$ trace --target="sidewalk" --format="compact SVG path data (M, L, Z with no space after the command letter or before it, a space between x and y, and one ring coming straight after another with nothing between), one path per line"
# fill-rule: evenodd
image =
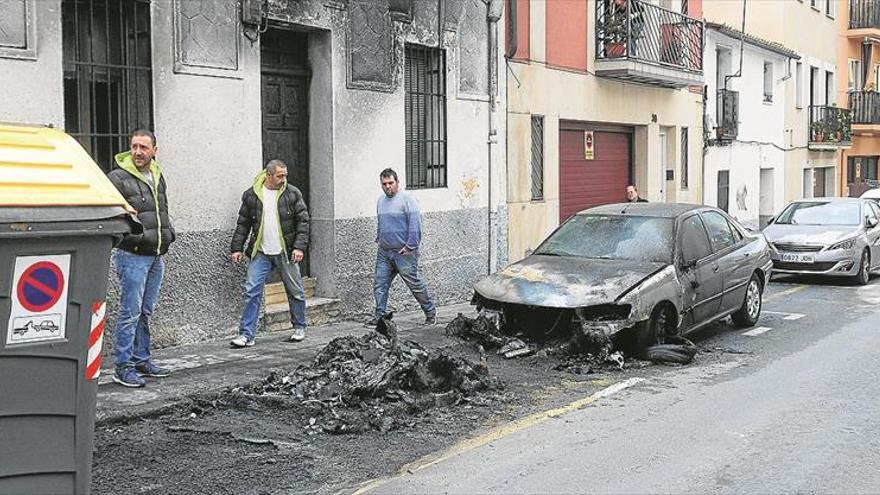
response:
M227 340L186 345L156 350L152 354L157 364L172 369L172 376L162 379L147 379L147 387L134 389L126 388L112 382L112 357L105 358L99 382L96 416L97 426L168 412L188 403L188 396L198 393L215 392L227 388L249 384L265 376L272 368L290 370L301 364L310 362L316 353L332 339L347 335L360 335L369 331L361 322L348 321L311 327L307 331L305 340L299 343L287 342L290 330L258 335L254 348L232 349ZM444 328L459 312L469 314L474 308L466 302L438 308L438 320L435 326L423 326L424 314L420 311L394 315L402 337L427 345L440 342L444 334Z

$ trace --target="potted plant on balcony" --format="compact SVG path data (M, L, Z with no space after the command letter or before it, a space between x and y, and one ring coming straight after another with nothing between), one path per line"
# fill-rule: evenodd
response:
M602 23L605 56L608 58L617 58L625 55L628 30L628 26L626 0L619 1L613 0L607 7Z
M602 21L604 49L606 58L617 58L623 56L634 56L636 49L636 40L641 37L641 31L643 27L642 15L644 8L637 0L612 0L607 5Z
M845 109L840 109L837 114L836 125L836 136L838 142L848 142L850 139L850 133L852 117L850 112Z
M810 141L817 142L825 142L826 127L827 127L823 120L817 120L811 123L810 130Z

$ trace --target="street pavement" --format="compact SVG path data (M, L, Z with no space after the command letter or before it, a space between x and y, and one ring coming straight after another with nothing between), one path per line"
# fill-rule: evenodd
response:
M737 329L728 324L713 325L693 336L701 349L694 364L686 366L656 366L619 373L607 387L561 407L480 429L453 447L387 470L398 475L363 482L348 492L369 493L877 493L880 486L880 438L875 431L880 421L880 365L875 354L880 345L876 322L880 295L880 278L863 288L821 279L776 278L765 293L763 315L755 328ZM111 383L106 369L99 389L97 417L100 425L157 414L183 407L192 395L253 383L272 369L287 369L310 360L333 337L364 333L359 323L347 322L311 328L302 344L286 343L289 332L259 336L256 347L233 351L225 341L157 350L156 362L176 369L171 378L150 380L145 389L127 389ZM443 327L459 312L471 312L469 304L442 307L438 326L420 326L421 312L398 315L404 337L424 343L442 341Z
M880 421L880 371L877 309L880 302L880 279L863 288L826 281L785 278L770 285L765 296L765 313L756 328L741 330L723 324L699 336L702 348L731 353L731 360L680 367L655 367L649 375L626 379L539 422L471 438L443 453L406 466L398 476L363 484L358 493L877 493L880 488L880 439L875 430Z

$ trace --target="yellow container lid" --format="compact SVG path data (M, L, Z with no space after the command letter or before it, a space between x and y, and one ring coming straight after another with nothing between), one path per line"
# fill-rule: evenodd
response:
M11 124L0 124L0 207L7 206L125 206L125 200L99 167L76 140L62 131L52 128Z

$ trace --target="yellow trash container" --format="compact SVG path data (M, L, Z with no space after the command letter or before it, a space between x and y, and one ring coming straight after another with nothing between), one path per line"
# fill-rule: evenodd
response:
M121 235L139 227L125 212L123 198L81 146L65 133L46 127L0 124L0 494L85 494L89 492L98 376L100 369L110 251Z

